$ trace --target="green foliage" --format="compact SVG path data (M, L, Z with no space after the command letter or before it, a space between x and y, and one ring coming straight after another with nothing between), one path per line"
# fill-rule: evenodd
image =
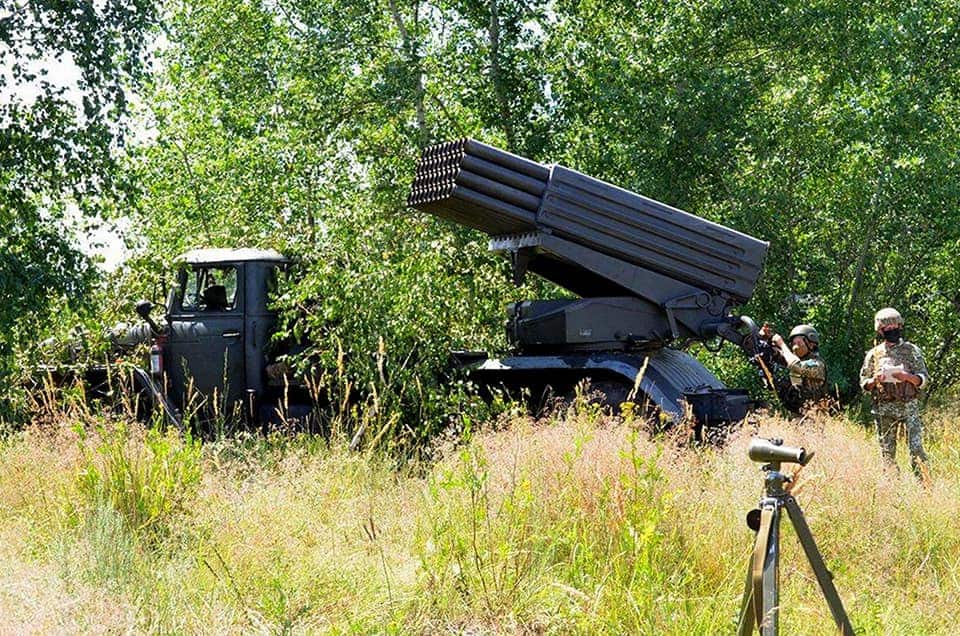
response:
M269 246L299 258L296 276L277 302L288 313L279 338L311 342L306 359L332 403L326 418L337 428L370 444L422 449L422 442L449 425L458 427L482 406L451 383L449 350L460 348L503 349L501 306L509 297L504 265L485 254L484 238L404 210L402 202L420 146L448 132L449 118L474 117L482 104L497 104L519 118L510 105L521 87L525 104L540 93L513 68L505 66L494 94L482 94L474 56L490 54L472 27L490 21L485 8L469 5L443 9L450 16L463 14L454 39L438 39L430 26L444 20L417 3L385 3L374 12L364 3L303 2L284 6L278 14L272 5L253 2L212 3L200 12L194 2L173 12L170 48L164 53L165 72L156 78L149 102L158 126L157 140L139 149L131 164L132 175L144 184L137 225L158 257L134 264L133 278L187 248L202 246ZM531 31L510 26L496 36L505 57L530 59ZM430 79L425 71L450 57L471 66ZM517 3L500 21L532 14ZM456 125L479 135L479 120ZM453 52L462 44L471 50L458 57ZM502 118L490 111L482 117L491 122Z
M788 330L793 323L813 321L825 336L825 351L833 378L846 396L856 390L855 375L872 330L871 313L882 305L898 305L918 328L932 302L951 314L951 319L926 328L918 343L931 354L949 340L955 315L937 295L950 284L942 278L942 253L929 247L955 243L957 186L948 175L955 169L958 149L954 82L958 66L956 21L945 16L942 2L851 7L822 3L753 4L707 3L670 7L642 5L636 10L593 3L562 3L549 46L562 61L550 86L565 98L558 116L568 123L554 138L554 145L574 166L771 241L763 280L746 311ZM952 364L934 364L933 374L952 378Z
M83 463L77 477L77 489L96 518L103 515L102 508L106 506L115 511L128 529L136 536L151 539L163 537L170 529L169 525L196 494L201 474L201 447L198 441L156 429L143 430L120 423L105 423L95 428L94 448L90 448L83 430L78 428Z
M953 260L960 244L957 109L958 27L947 2L850 6L824 2L655 4L624 5L591 1L301 0L279 4L254 0L170 4L168 43L145 101L155 135L136 148L127 176L143 186L133 215L147 255L130 263L130 280L140 288L182 249L204 246L271 246L301 258L301 275L279 301L288 313L283 335L314 343L309 359L339 406L353 390L365 397L328 415L350 434L362 429L367 440L413 445L474 407L455 389L447 399L446 350L456 348L504 349L499 327L504 301L559 293L541 280L514 292L506 286L504 266L483 253L483 238L404 209L403 200L419 149L432 142L468 134L546 162L559 162L767 240L772 244L759 287L744 311L784 332L798 322L813 322L823 335L830 380L847 400L856 396L859 364L872 336L871 314L882 305L896 305L908 319L908 334L927 352L935 391L957 383L960 325ZM710 362L728 383L756 382L755 375L728 351Z
M98 273L90 258L80 253L67 221L75 216L92 220L109 215L130 187L117 171L118 148L124 143L128 91L141 78L146 37L156 20L153 0L108 0L104 2L59 3L46 1L5 3L0 13L0 89L0 282L0 386L4 393L0 408L0 418L9 419L14 415L16 397L10 390L17 380L14 351L35 346L38 334L50 333L49 323L65 320L64 314L90 311Z
M423 443L450 424L460 429L467 414L477 418L481 404L456 385L449 352L467 342L503 347L492 335L499 335L496 301L503 286L501 272L468 256L475 266L456 263L465 255L484 253L477 239L461 240L455 235L439 231L431 221L411 222L404 232L397 231L396 220L374 210L342 210L339 225L330 227L330 236L320 250L310 247L311 259L294 276L289 290L277 300L288 309L285 325L277 336L306 340L312 344L304 356L315 372L321 370L320 386L330 397L332 410L329 416L343 432L351 434L359 427L365 428L367 441L380 440L388 447L398 443L405 448L424 450ZM341 409L351 393L360 393L359 409ZM366 228L358 235L352 228Z

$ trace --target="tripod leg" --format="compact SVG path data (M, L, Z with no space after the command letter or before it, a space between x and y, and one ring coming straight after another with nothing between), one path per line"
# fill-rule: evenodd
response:
M832 574L828 571L820 553L816 546L815 541L799 506L793 497L786 497L784 505L785 505L798 537L815 574L835 622L843 636L853 636L854 632L832 580Z
M748 568L738 627L738 636L746 636L752 633L755 625L764 636L775 636L777 628L777 586L779 534L779 507L776 501L764 500L761 504L760 519L753 551Z
M753 568L753 597L756 624L762 636L777 636L778 630L779 596L779 523L781 514L779 500L766 499L761 501L761 523L758 535L766 538L762 541L758 540L754 555Z
M747 636L753 632L755 615L753 591L753 554L747 563L747 571L744 591L739 616L738 629L737 636ZM756 542L760 540L759 534L757 534Z

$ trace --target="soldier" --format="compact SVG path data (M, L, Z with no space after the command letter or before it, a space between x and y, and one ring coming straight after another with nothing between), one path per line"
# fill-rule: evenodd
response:
M789 377L775 379L775 389L782 403L788 410L799 413L812 403L820 401L826 394L826 365L819 354L820 337L815 328L808 324L799 324L792 329L786 341L778 334L773 333L769 326L765 325L761 335L769 339L772 345L772 361L786 369Z
M882 341L867 352L860 373L860 385L865 391L869 391L872 397L872 411L877 427L878 439L884 459L893 464L895 460L898 428L902 422L906 428L912 469L917 476L922 478L928 460L922 445L922 423L920 418L918 398L920 390L928 381L928 375L922 353L918 347L902 338L903 319L899 312L892 308L883 308L876 313L874 323L876 332Z

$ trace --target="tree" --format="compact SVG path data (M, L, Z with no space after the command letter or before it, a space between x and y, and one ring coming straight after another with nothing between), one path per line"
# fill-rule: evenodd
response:
M555 148L574 166L772 242L761 284L745 311L786 329L799 322L814 322L823 334L832 378L847 397L857 391L856 374L872 329L872 311L884 305L897 305L915 326L920 346L942 352L932 369L934 376L952 377L956 308L939 292L953 289L940 260L950 253L960 231L955 173L960 145L957 124L958 25L943 2L840 4L829 2L713 2L679 5L641 3L634 7L585 0L557 3L557 26L550 32L550 83L557 103Z
M97 275L94 267L64 232L63 221L66 211L74 206L88 216L108 213L110 204L128 188L116 178L117 155L125 140L124 118L128 110L127 90L142 77L144 48L157 16L153 3L146 0L117 0L68 2L5 0L0 7L0 150L0 294L5 300L0 311L0 375L7 373L13 348L23 339L36 336L38 326L59 310L81 306ZM76 69L75 86L58 83L51 73L52 66Z
M450 412L442 375L453 347L501 340L502 304L507 283L502 264L486 255L481 237L405 210L404 199L420 147L456 131L501 140L507 128L501 121L522 122L526 116L505 95L521 84L505 63L521 32L511 27L496 35L501 98L477 96L490 86L473 75L442 67L442 60L455 53L464 56L453 66L492 65L487 35L478 38L458 7L396 0L375 3L324 0L274 3L236 0L229 2L193 2L175 6L169 32L170 46L163 55L164 72L153 81L148 99L156 124L156 137L140 148L130 167L144 187L135 225L143 230L151 253L168 257L193 246L273 246L308 263L280 300L294 310L287 329L314 342L313 359L319 369L344 369L330 384L346 379L378 403L363 412L383 415L375 430L392 427L407 437L433 434ZM500 24L481 12L476 16L487 33ZM527 101L540 93L536 84L523 86ZM510 111L487 112L493 102ZM447 34L442 25L457 22L457 29Z
M157 138L141 149L135 173L146 184L139 224L158 254L201 245L257 244L313 255L315 263L290 299L322 299L305 322L317 341L339 341L350 354L357 382L369 384L379 375L374 361L382 343L400 365L413 358L425 364L407 378L431 376L449 343L503 346L495 336L504 297L543 297L557 290L509 291L502 281L505 266L476 248L482 237L405 210L403 196L423 144L470 135L546 162L559 162L772 242L765 273L751 303L742 310L783 328L811 320L823 334L832 377L847 397L854 395L860 355L869 338L873 309L898 304L917 327L918 343L933 352L935 371L948 384L959 320L949 286L956 284L940 260L957 252L957 191L952 179L959 147L956 120L957 27L945 2L877 3L865 7L824 2L605 3L594 0L381 0L373 3L350 0L192 2L175 6L164 70L148 100L156 116Z

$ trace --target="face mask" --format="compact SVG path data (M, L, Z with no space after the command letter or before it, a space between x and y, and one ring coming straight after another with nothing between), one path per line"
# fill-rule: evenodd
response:
M899 328L891 329L886 331L882 334L885 341L893 344L897 343L901 338L901 334L902 330Z

